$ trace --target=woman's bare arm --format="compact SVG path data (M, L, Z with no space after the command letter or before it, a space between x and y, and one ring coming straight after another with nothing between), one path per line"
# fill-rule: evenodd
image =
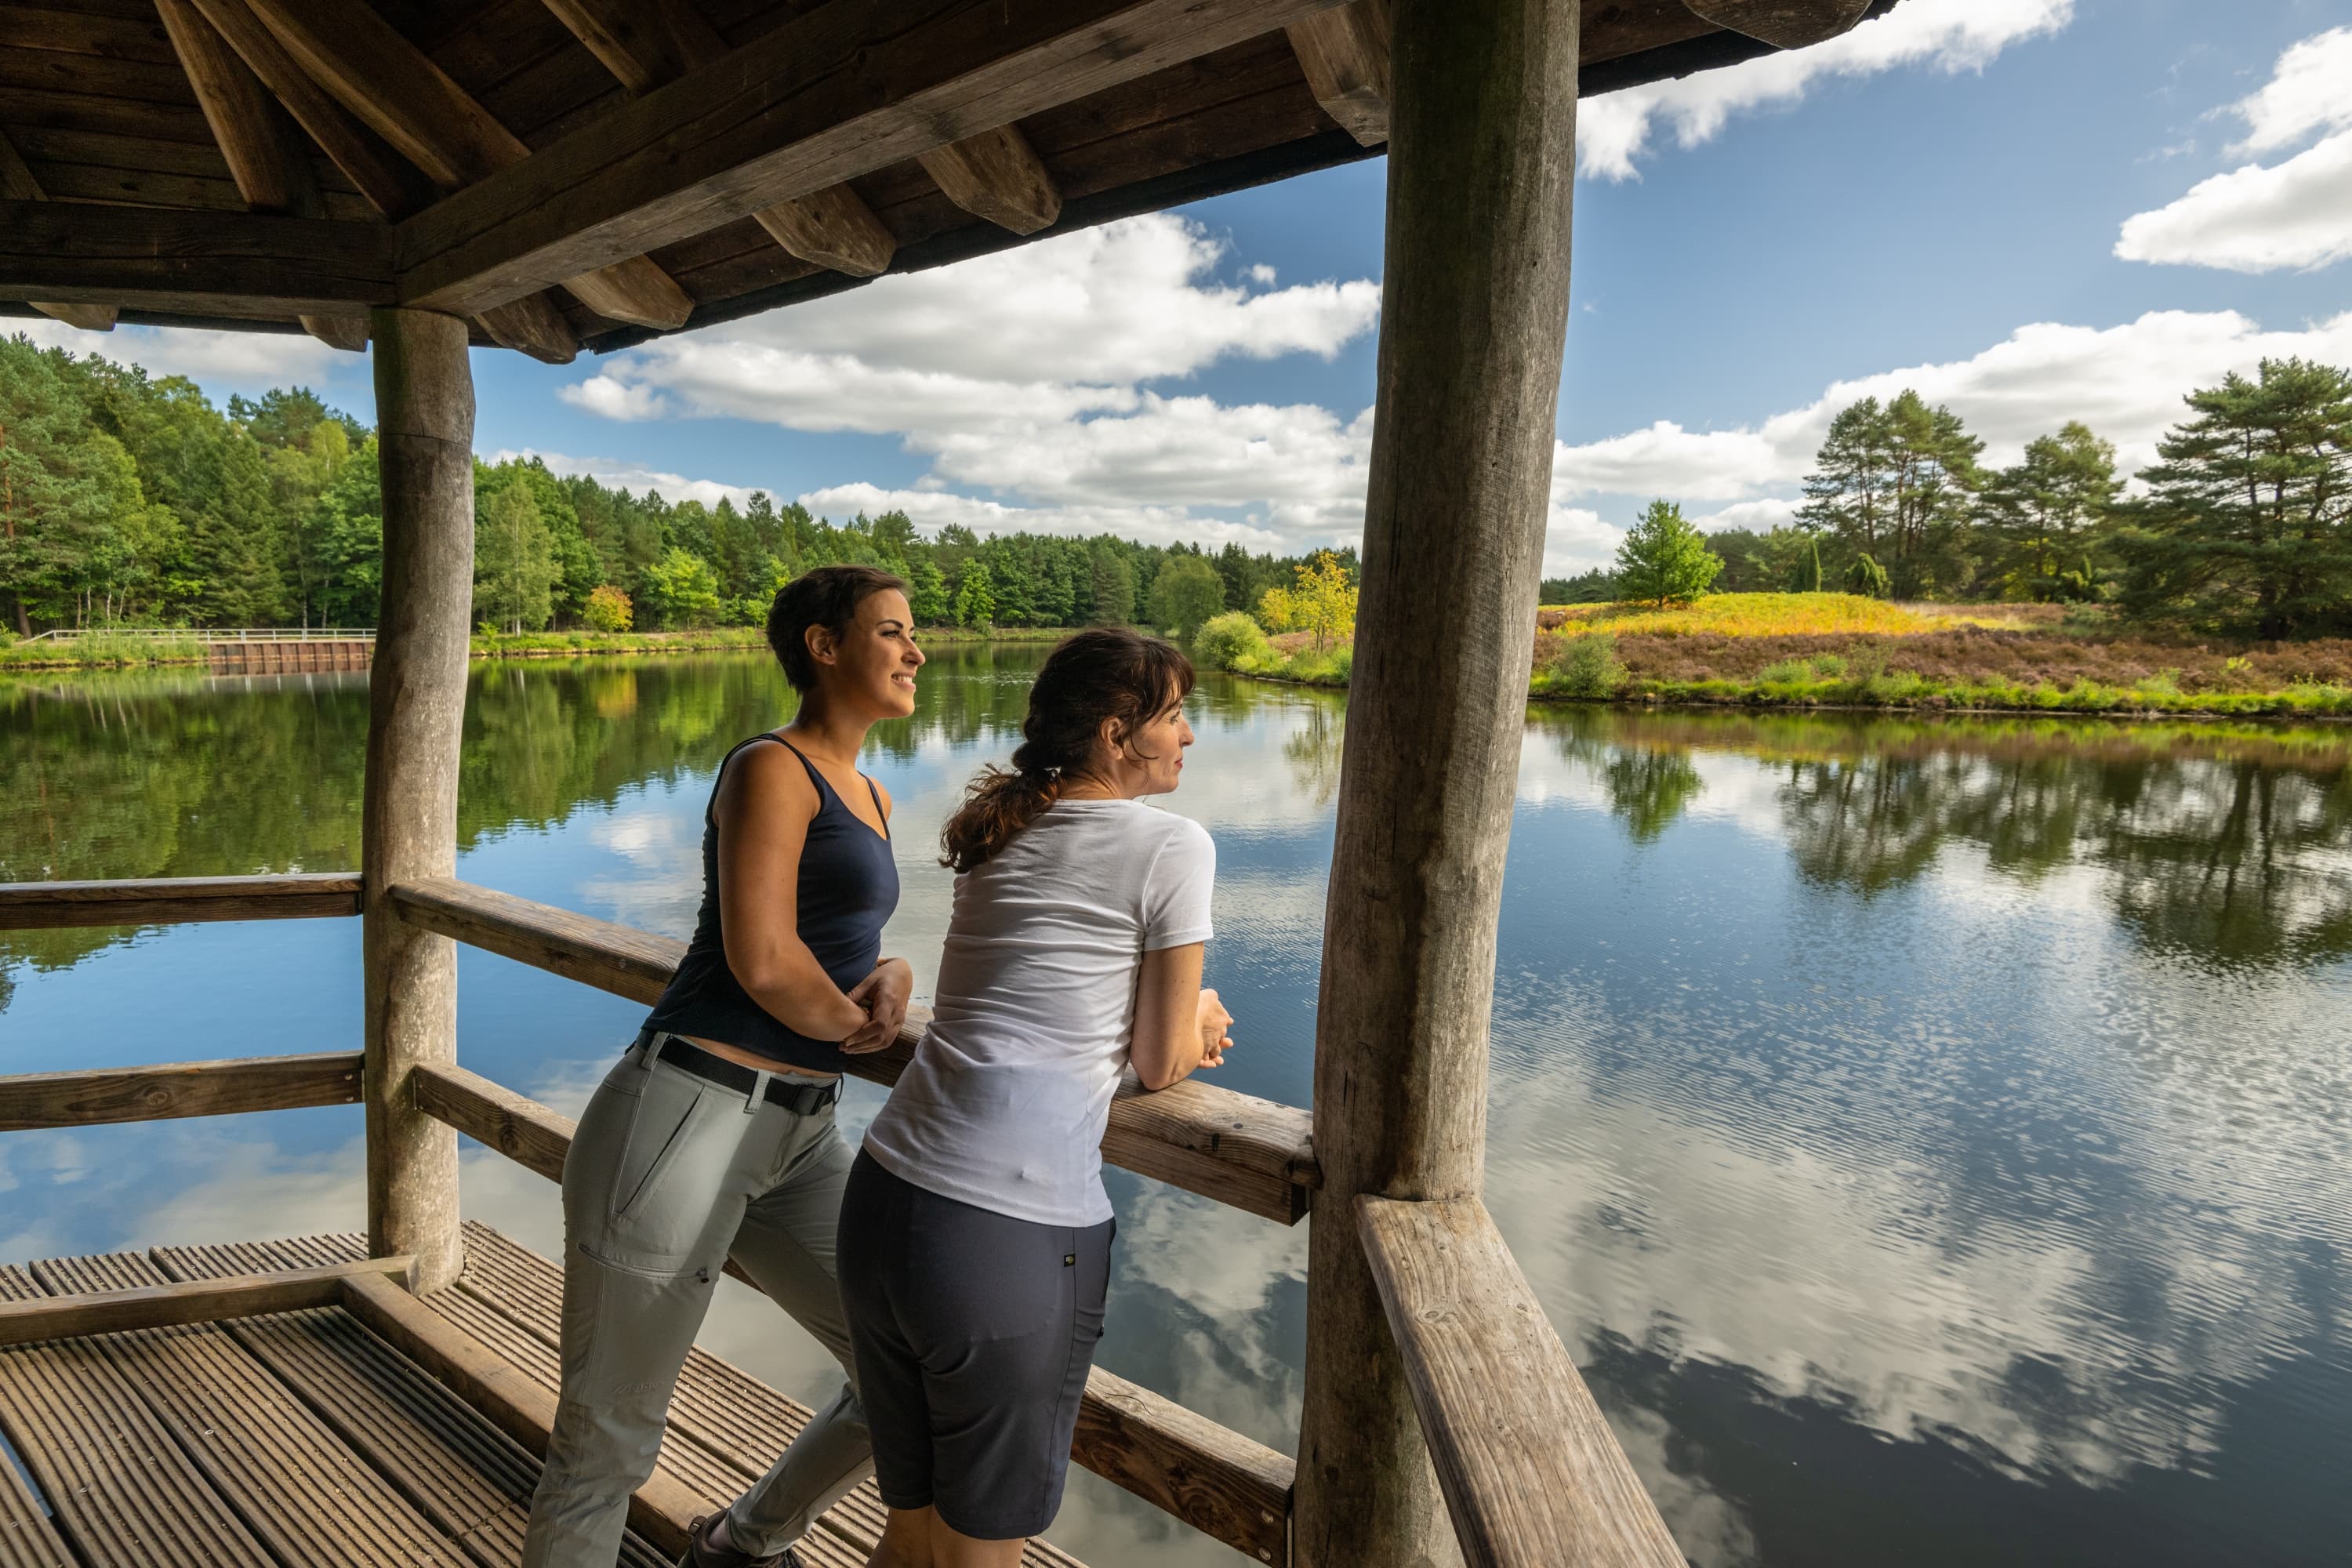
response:
M1159 1090L1170 1087L1200 1068L1219 1066L1230 1039L1225 1032L1233 1021L1213 990L1202 988L1205 944L1197 942L1145 952L1139 980L1130 1060L1146 1089Z
M728 766L717 797L719 890L726 960L738 983L770 1016L811 1039L835 1041L850 1037L869 1021L866 1011L836 986L797 933L796 897L800 862L807 829L821 804L805 771L786 747L761 744L745 749Z

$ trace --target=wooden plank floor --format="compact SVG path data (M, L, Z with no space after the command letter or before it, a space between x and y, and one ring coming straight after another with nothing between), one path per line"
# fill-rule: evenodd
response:
M661 1468L718 1508L750 1486L808 1421L810 1409L706 1351L688 1355L661 1446ZM562 1269L478 1222L466 1224L466 1275L425 1302L543 1387L558 1388L558 1324L562 1314ZM368 1252L357 1233L205 1248L158 1248L158 1259L173 1278L189 1279L345 1263ZM861 1568L882 1531L882 1502L870 1479L837 1502L799 1545L809 1568ZM1067 1552L1034 1539L1023 1558L1025 1568L1086 1568Z

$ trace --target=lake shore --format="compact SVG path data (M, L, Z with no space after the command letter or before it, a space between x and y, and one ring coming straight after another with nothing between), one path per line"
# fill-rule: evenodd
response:
M657 633L602 633L584 631L476 635L470 638L470 657L476 659L589 658L622 654L674 654L757 649L766 647L763 628L746 626ZM212 662L205 634L199 631L182 637L121 637L98 634L78 644L22 643L0 648L0 674L201 665ZM922 628L918 636L924 643L1051 642L1068 636L1072 628Z

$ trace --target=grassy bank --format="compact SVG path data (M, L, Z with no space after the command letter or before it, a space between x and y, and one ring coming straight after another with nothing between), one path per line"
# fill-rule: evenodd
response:
M1708 705L1755 708L2085 714L2352 718L2352 639L2273 644L2174 637L2117 626L2100 613L2053 605L1898 605L1847 594L1714 595L1686 608L1663 612L1629 605L1545 608L1530 649L1529 696L1532 700ZM1203 645L1209 664L1261 679L1346 685L1348 650L1314 657L1289 637L1259 640L1255 647L1235 633L1236 652Z
M686 653L765 647L763 629L743 626L675 632L627 633L563 631L515 634L477 634L470 638L470 654L477 658L591 657L614 654ZM200 632L181 638L91 634L68 642L30 641L0 647L0 672L131 668L148 665L190 665L209 663L208 645ZM919 641L929 645L988 642L1052 642L1069 635L1069 628L941 628L919 629Z

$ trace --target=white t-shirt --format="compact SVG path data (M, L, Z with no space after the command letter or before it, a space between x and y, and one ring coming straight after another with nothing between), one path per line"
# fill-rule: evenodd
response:
M1058 801L993 858L956 879L952 913L937 982L934 1016L909 1065L865 1136L864 1149L898 1177L930 1192L1025 1221L1061 1226L1087 1227L1113 1217L1100 1175L1100 1144L1113 1097L1129 1059L1142 953L1209 940L1215 853L1212 837L1197 823L1135 800Z

